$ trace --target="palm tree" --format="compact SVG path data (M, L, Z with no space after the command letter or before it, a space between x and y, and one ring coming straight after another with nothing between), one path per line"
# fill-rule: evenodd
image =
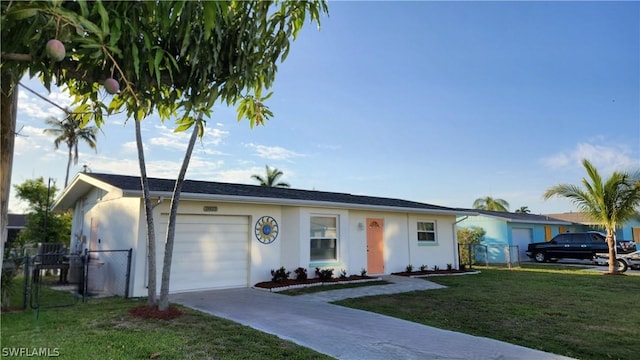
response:
M251 178L257 180L261 186L270 187L278 187L289 188L290 186L287 182L278 181L278 178L282 176L284 173L276 168L271 168L267 165L265 165L266 171L266 178L256 174L252 175Z
M508 202L502 199L489 197L485 197L483 198L479 198L474 201L473 206L474 209L485 210L497 211L508 212L509 204Z
M606 239L609 250L609 273L616 273L617 269L615 265L616 255L616 227L623 224L636 216L637 208L640 204L640 170L637 169L631 172L614 171L609 179L603 180L595 167L587 160L583 158L582 163L587 172L588 178L582 178L582 187L569 184L556 185L548 189L543 198L548 199L554 196L568 198L576 205L579 211L601 226L606 230Z
M529 214L531 212L528 206L521 206L519 209L515 210L515 213Z
M61 121L50 116L45 122L53 128L45 129L43 133L55 135L56 137L54 144L56 151L59 147L60 143L66 143L68 147L68 161L64 186L67 187L71 163L78 164L78 145L81 140L87 143L91 149L96 149L96 136L98 129L91 126L81 127L81 118L76 114L70 114L65 119Z

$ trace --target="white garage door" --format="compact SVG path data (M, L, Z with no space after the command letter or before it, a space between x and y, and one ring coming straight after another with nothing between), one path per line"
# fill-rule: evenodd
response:
M221 288L244 287L248 285L249 221L247 217L238 216L178 215L176 225L175 240L172 261L170 292L176 292L205 289ZM165 229L169 218L165 215L161 230Z
M527 251L528 244L532 242L532 230L528 228L512 228L512 244L519 247L519 251L520 261L528 260L529 259L526 254L526 249Z

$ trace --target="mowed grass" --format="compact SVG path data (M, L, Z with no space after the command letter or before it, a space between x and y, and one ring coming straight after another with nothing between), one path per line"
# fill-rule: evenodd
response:
M640 276L611 276L583 271L578 268L532 266L528 268L512 269L482 269L482 273L475 275L427 278L429 280L449 287L443 289L343 300L336 304L366 310L436 327L500 340L536 349L581 359L639 359L638 342L640 338Z
M91 300L86 304L80 303L70 307L41 309L37 320L33 310L9 312L1 314L1 339L3 351L22 348L35 349L48 348L50 354L58 353L62 359L276 359L331 359L324 355L282 339L221 318L180 307L184 314L174 320L145 320L132 317L128 310L144 303L143 300L130 300L118 298ZM49 299L49 304L60 304L69 303L68 295L43 288L42 299Z

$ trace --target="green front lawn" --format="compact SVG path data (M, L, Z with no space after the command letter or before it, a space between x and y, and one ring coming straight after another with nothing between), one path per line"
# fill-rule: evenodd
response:
M35 350L44 349L51 355L59 354L60 358L67 359L262 359L330 359L324 355L273 336L236 323L185 308L180 308L185 314L173 320L142 320L129 315L128 310L142 304L141 300L128 300L117 298L94 300L71 307L40 310L38 320L33 310L2 313L1 318L1 337L3 357L12 349L16 351L26 348L31 353ZM44 289L43 298L59 297L59 294L51 294L51 290Z
M482 269L482 273L475 275L427 278L426 279L449 287L443 289L342 300L336 304L371 311L436 327L505 341L511 343L580 359L637 359L640 353L638 349L640 338L640 276L610 276L583 271L578 268L556 266L549 268L534 266L529 268L513 269Z
M426 279L449 287L444 289L343 300L338 304L380 313L436 327L495 339L581 359L636 359L640 330L640 276L607 276L583 271L575 267L533 265L518 269L483 269L480 275L434 277ZM37 319L33 310L2 313L1 336L3 350L27 348L31 351L44 348L57 352L64 359L106 358L115 359L199 359L203 358L230 359L278 358L305 359L320 359L326 356L275 337L229 321L184 308L185 315L171 321L138 319L129 315L128 310L141 304L141 300L109 298L69 307L41 310ZM69 303L64 293L43 289L43 299L52 299L56 303Z

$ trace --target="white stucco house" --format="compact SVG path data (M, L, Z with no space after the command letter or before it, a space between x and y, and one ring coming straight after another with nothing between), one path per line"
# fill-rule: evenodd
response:
M299 267L307 268L312 278L316 267L334 268L337 275L343 269L349 274L359 274L363 268L371 275L403 271L408 264L444 267L450 264L457 269L458 257L455 221L457 216L476 215L472 211L444 207L405 200L338 193L187 180L184 184L177 218L170 287L172 293L209 289L245 287L271 279L270 271L282 266L291 271ZM133 249L128 293L134 297L146 295L148 257L145 214L139 177L108 174L80 173L55 201L54 210L72 209L73 213L70 250L75 251ZM150 194L155 205L153 212L157 240L158 284L160 280L167 223L174 180L149 178ZM117 264L106 264L118 273Z

